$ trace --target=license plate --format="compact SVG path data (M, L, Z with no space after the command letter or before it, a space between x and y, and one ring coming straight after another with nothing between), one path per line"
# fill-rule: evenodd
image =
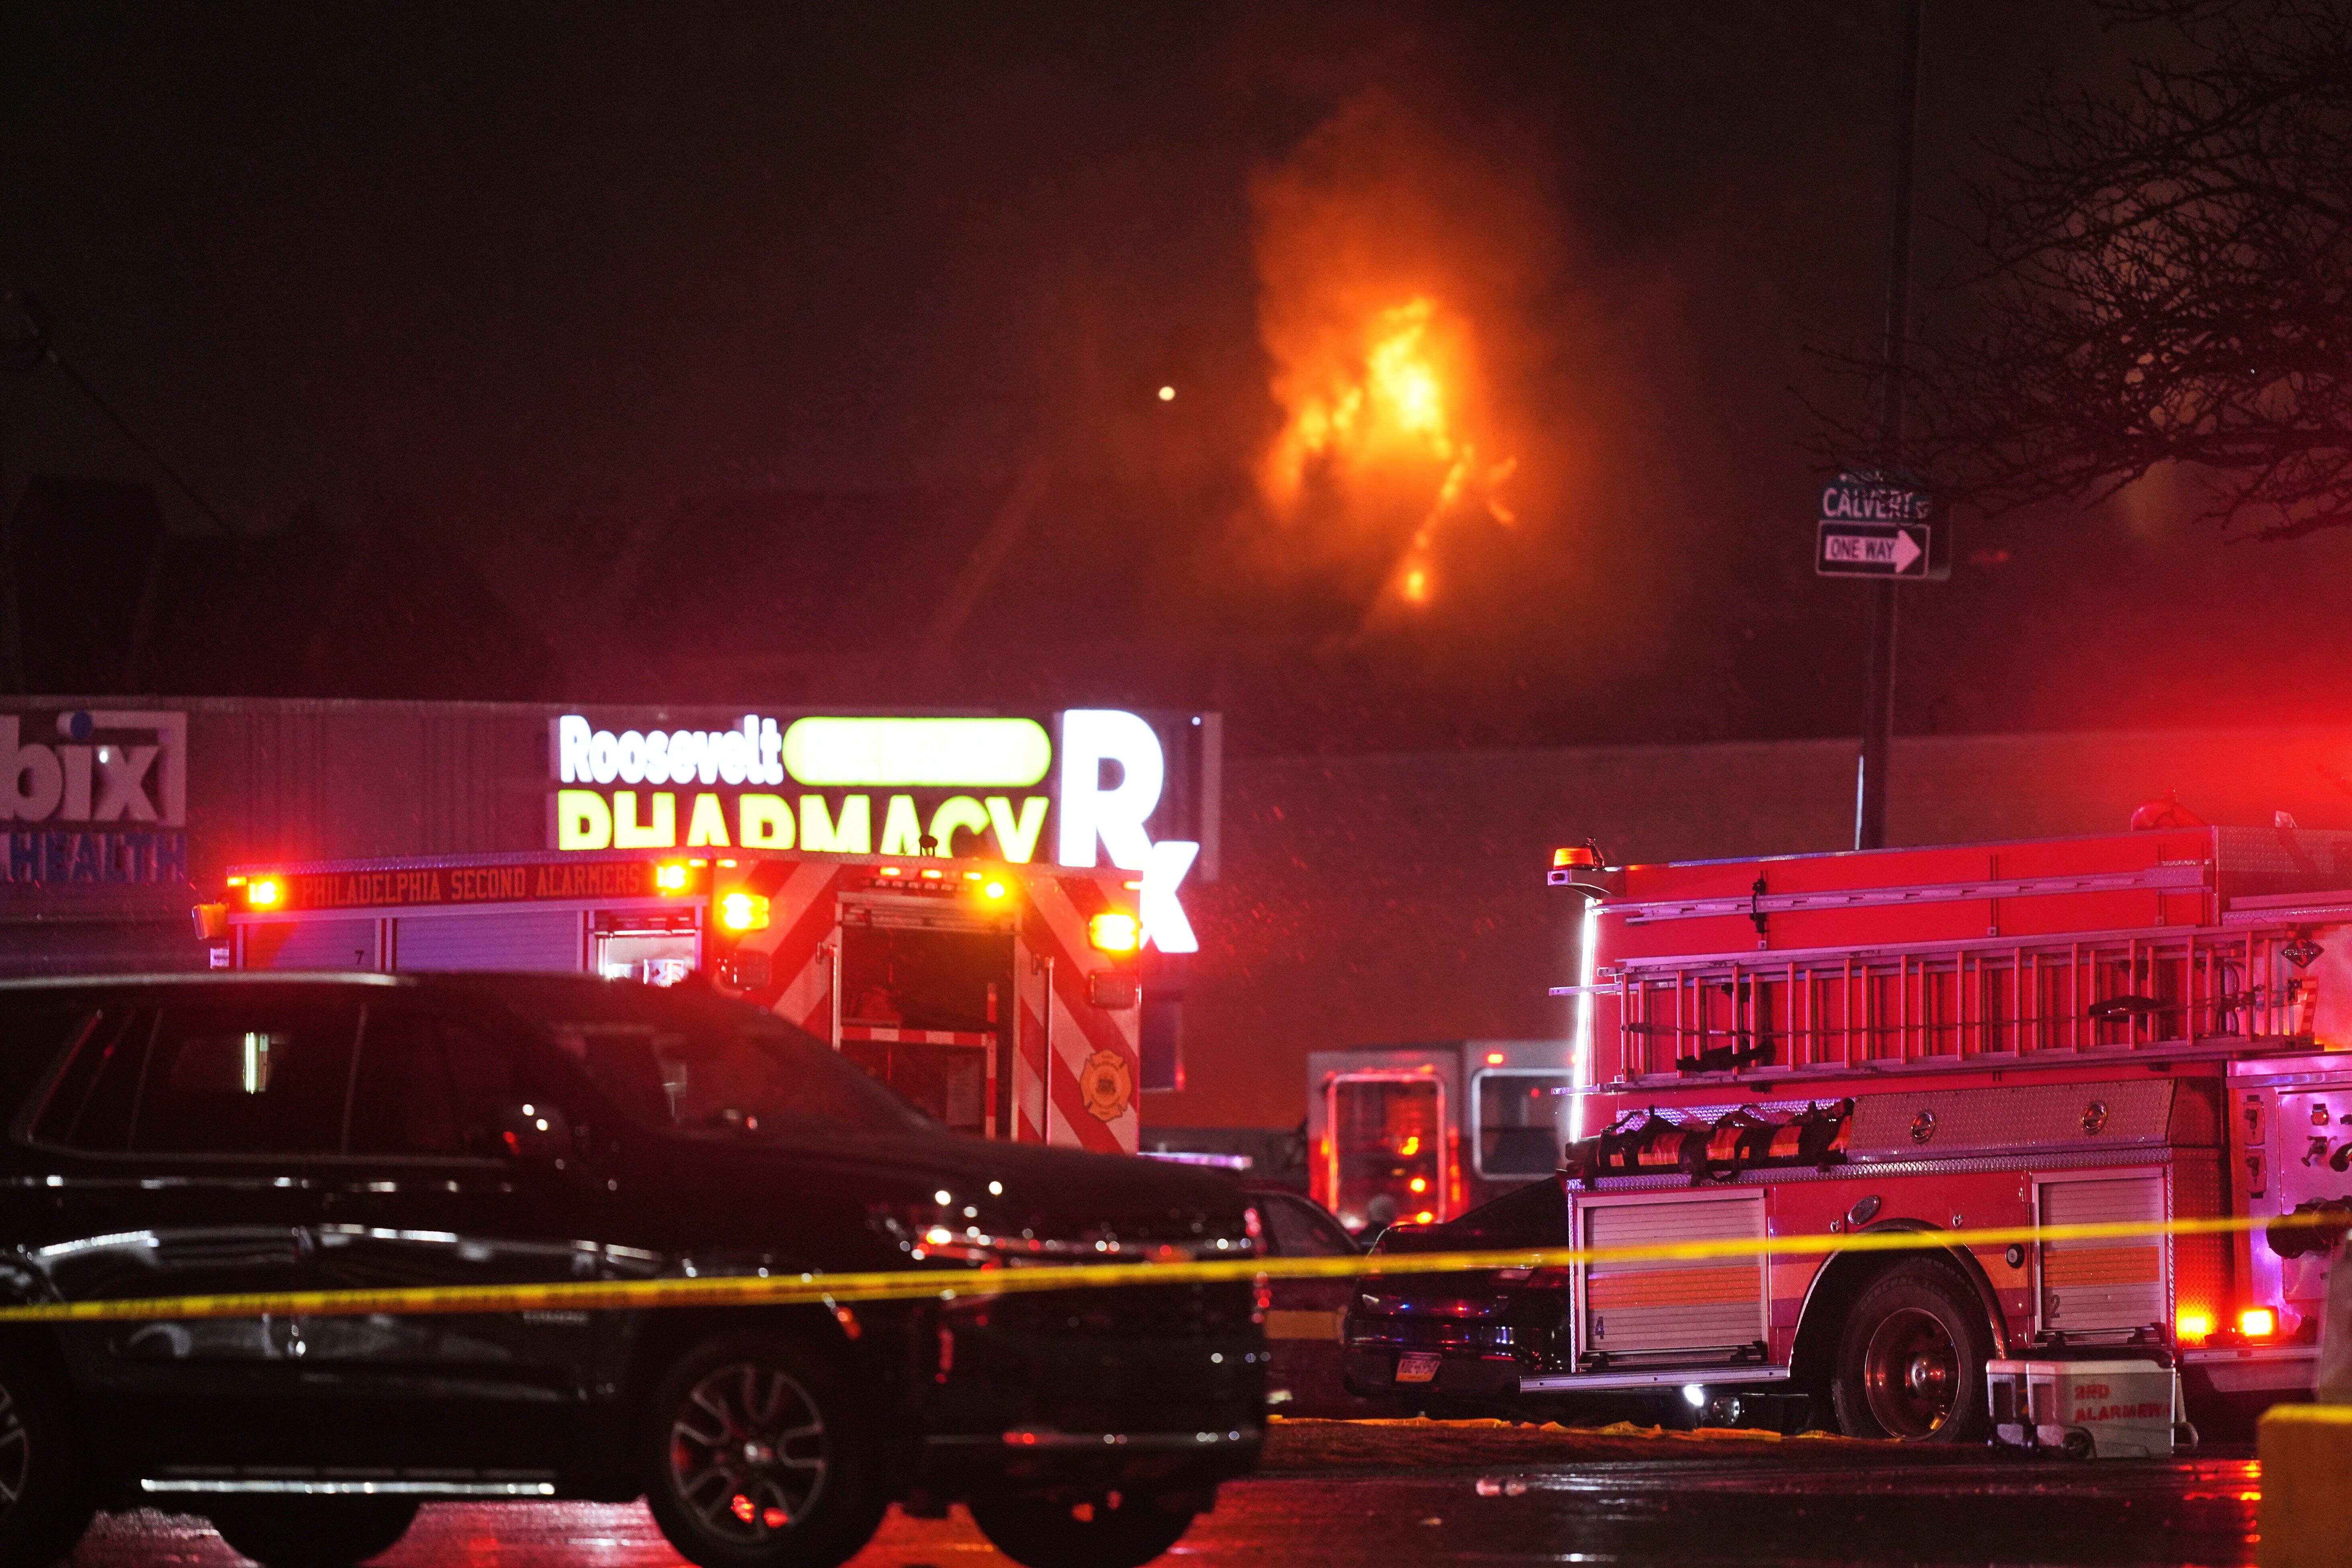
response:
M1435 1380L1442 1363L1442 1357L1434 1353L1407 1353L1400 1356L1395 1373L1396 1383L1429 1383Z

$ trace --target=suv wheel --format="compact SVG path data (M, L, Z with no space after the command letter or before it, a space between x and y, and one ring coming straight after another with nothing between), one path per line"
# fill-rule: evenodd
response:
M0 1350L0 1562L45 1566L68 1554L82 1537L95 1510L95 1498L83 1475L68 1403L54 1373L13 1347Z
M869 1427L853 1385L831 1363L795 1340L776 1336L738 1335L709 1340L679 1357L656 1384L643 1413L639 1442L649 1507L665 1535L681 1555L704 1568L832 1568L861 1550L877 1529L887 1501L879 1486Z
M416 1500L396 1497L260 1497L224 1498L208 1504L205 1510L218 1534L238 1553L268 1568L351 1568L387 1551L404 1535L419 1510Z
M1072 1502L1022 1496L971 1499L967 1506L977 1526L1003 1553L1028 1568L1139 1568L1167 1552L1187 1531L1196 1514L1192 1507L1165 1508L1148 1496L1114 1492L1089 1501Z
M1991 1353L1990 1326L1974 1291L1953 1269L1924 1258L1895 1265L1864 1290L1843 1323L1832 1389L1832 1401L1841 1428L1850 1436L1949 1444L1981 1442L1988 1435L1986 1366Z

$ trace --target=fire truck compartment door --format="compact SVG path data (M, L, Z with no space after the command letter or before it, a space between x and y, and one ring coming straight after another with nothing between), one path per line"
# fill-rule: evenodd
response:
M2039 1220L2045 1227L2086 1224L2145 1224L2152 1234L2133 1237L2046 1240L2040 1247L2042 1327L2072 1333L2129 1330L2166 1322L2168 1292L2164 1239L2152 1231L2165 1217L2163 1176L2154 1173L2051 1179L2039 1183Z
M377 921L373 918L335 918L251 922L244 927L242 966L250 969L295 970L367 970L378 967Z
M399 970L573 972L583 967L582 916L574 910L522 909L497 911L470 911L461 914L404 915L395 922L393 967Z
M1749 1346L1767 1338L1764 1194L1753 1192L1720 1196L1662 1200L1588 1201L1580 1205L1580 1227L1586 1245L1597 1249L1684 1242L1752 1241L1757 1248L1752 1255L1690 1259L1596 1260L1583 1269L1582 1350L1614 1356L1666 1352L1715 1352Z

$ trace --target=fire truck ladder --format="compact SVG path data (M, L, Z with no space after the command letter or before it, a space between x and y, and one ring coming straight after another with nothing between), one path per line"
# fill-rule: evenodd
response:
M2309 1034L2314 989L2300 974L2316 951L2290 926L2230 926L2074 934L2042 940L1995 939L1743 954L1633 959L1596 973L1594 984L1554 992L1614 1002L1628 1078L1767 1067L1874 1068L1994 1058L2054 1059L2088 1053L2289 1043Z

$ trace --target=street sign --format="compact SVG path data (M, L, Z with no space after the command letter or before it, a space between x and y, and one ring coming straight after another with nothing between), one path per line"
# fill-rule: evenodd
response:
M1889 524L1834 522L1825 520L1818 524L1815 571L1821 576L1890 577L1923 581L1929 576L1931 526L1926 523Z
M1937 538L1939 529L1929 522L1933 498L1901 475L1874 470L1847 470L1823 484L1820 493L1815 571L1821 576L1892 577L1900 580L1939 580L1949 576L1948 538Z
M1889 523L1926 522L1930 515L1931 498L1927 492L1899 484L1893 477L1871 470L1848 470L1822 486L1819 515L1824 522L1868 522Z

